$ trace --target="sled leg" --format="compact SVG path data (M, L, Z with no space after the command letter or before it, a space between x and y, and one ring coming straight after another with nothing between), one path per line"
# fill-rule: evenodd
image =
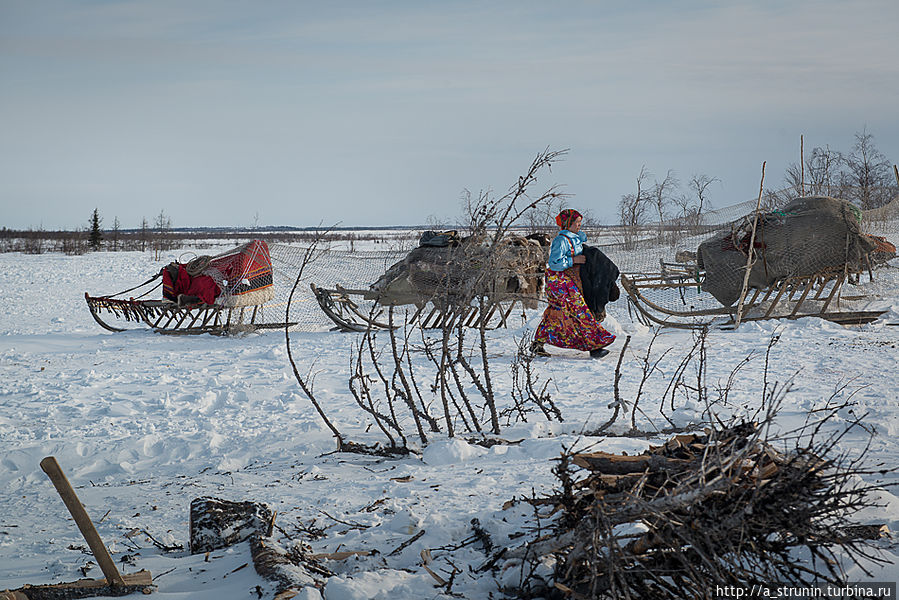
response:
M825 313L831 302L835 296L837 292L837 290L841 287L845 280L844 276L843 277L835 278L833 287L820 312Z
M421 323L422 324L422 328L426 329L432 327L433 324L431 322L435 315L439 318L440 314L438 309L435 306L429 313Z
M206 312L208 312L208 309L198 309L195 313L189 324L187 326L188 328L192 328L202 316Z
M508 327L508 321L507 323L508 318L511 314L514 308L515 302L513 301L505 312L501 312L501 318L500 323L496 328L503 327Z
M778 304L782 296L786 290L789 286L789 279L784 279L780 284L778 292L765 314L763 318L767 318L771 316Z
M812 288L814 283L815 279L814 277L810 278L794 308L790 315L791 317L796 315Z
M426 304L422 304L418 306L417 305L416 310L412 316L409 321L411 323L415 322L418 319L422 312Z
M208 326L210 320L218 314L219 310L207 310L202 321L200 326L204 328ZM215 323L217 322L217 319L212 322Z
M179 313L179 309L172 307L160 315L154 326L163 329L168 328L171 323L178 317ZM168 318L164 324L160 325L161 321L167 316Z
M178 309L183 312L183 314L178 322L174 326L175 329L181 328L183 324L190 315L191 311L188 309Z
M491 305L489 310L484 318L484 327L488 326L490 321L495 313L498 305L496 304Z

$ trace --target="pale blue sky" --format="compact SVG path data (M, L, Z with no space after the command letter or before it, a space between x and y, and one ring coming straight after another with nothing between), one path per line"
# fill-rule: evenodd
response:
M895 1L707 2L351 2L166 0L120 1L0 0L0 226L68 228L84 226L96 206L109 227L116 215L125 228L165 211L176 226L223 225L264 225L367 225L416 224L458 216L463 189L505 191L542 148L570 148L570 155L540 183L564 185L573 205L612 223L620 196L629 192L642 165L660 178L671 168L685 182L694 172L719 177L711 196L717 207L744 201L757 195L762 160L768 162L767 183L778 186L788 163L798 161L800 133L805 135L807 150L816 145L850 150L854 133L866 127L891 163L899 160L899 3Z

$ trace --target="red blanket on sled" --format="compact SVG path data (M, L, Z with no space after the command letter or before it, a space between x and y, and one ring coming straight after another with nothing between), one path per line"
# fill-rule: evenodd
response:
M177 302L179 295L194 296L206 304L213 304L218 296L224 292L217 282L221 281L225 293L233 297L271 287L273 283L273 273L268 245L263 240L254 240L232 251L212 258L203 273L213 273L217 278L204 274L190 276L184 264L172 263L163 269L163 297Z
M163 297L176 302L179 295L194 296L206 304L213 304L221 291L213 278L207 275L190 276L183 264L173 264L163 269ZM172 276L173 266L177 266L177 275Z

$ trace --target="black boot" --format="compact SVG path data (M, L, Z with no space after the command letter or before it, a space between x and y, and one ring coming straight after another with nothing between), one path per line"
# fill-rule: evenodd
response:
M545 350L544 343L535 341L530 344L530 351L533 355L538 356L544 357L548 357L551 355Z
M599 348L590 351L590 357L596 359L600 359L604 357L611 352L604 348Z

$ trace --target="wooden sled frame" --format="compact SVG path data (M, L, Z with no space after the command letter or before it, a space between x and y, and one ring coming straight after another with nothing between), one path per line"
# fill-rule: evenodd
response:
M742 314L747 316L750 310L764 308L765 312L760 315L742 317L741 321L752 321L772 319L795 319L811 316L818 317L844 325L855 325L873 322L887 311L827 311L838 297L838 292L850 276L857 275L843 268L826 270L810 275L784 278L763 289L754 288L743 304ZM659 274L620 275L622 286L628 295L629 303L636 311L638 319L647 325L654 323L662 326L689 329L699 329L710 326L717 317L730 317L722 326L726 328L734 325L738 307L734 306L691 311L687 310L678 311L663 307L647 298L640 290L655 289L677 289L682 295L691 288L701 288L701 277L699 272L665 270L666 264L662 264L663 272ZM865 296L843 296L843 299L859 300ZM812 306L811 301L824 303L819 307Z
M101 317L101 313L107 313L125 321L142 322L158 333L181 335L199 334L228 335L266 329L282 329L296 324L287 322L273 323L261 323L261 304L234 308L204 304L180 305L169 300L150 300L118 299L110 297L92 297L85 292L85 299L92 316L99 325L108 331L117 332L127 331L127 328L116 327L108 323Z
M311 284L311 288L321 309L336 325L338 330L363 332L373 329L390 329L391 325L381 320L381 314L386 307L381 307L377 314L366 314L352 298L352 296L365 297L371 293L365 290L346 289L338 285L333 289L327 289ZM464 327L479 328L484 323L487 329L496 329L508 326L508 320L518 300L512 299L507 301L491 302L482 308L477 306L472 306L459 318ZM443 310L429 302L418 304L409 322L416 323L424 329L435 329L445 327L448 317ZM394 330L400 325L393 325Z

